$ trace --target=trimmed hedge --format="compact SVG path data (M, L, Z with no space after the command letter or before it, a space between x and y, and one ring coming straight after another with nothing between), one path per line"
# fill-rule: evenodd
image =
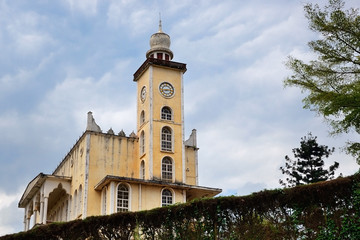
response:
M202 199L183 204L177 204L147 211L119 213L105 216L88 217L84 220L79 220L63 223L56 223L39 226L29 231L0 237L0 240L62 239L66 240L85 239L172 239L190 240L195 239L203 240L210 239L334 239L360 239L360 186L360 176L358 174L348 177L286 189L265 190L246 196L233 196Z

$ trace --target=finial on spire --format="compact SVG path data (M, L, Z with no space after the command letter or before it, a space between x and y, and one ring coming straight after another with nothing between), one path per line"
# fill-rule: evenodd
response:
M161 14L159 11L159 31L157 31L161 33L162 31L163 33L162 28L162 23L161 18Z

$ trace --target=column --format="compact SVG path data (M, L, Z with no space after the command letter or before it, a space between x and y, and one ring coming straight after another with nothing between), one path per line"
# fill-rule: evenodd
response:
M25 206L24 213L24 223L23 221L24 225L24 231L27 231L27 227L26 218L27 220L26 216L27 210Z
M39 223L43 223L44 208L44 202L45 201L41 200L40 205L40 216Z
M34 215L33 222L33 226L35 226L37 222L36 223L37 217L37 211L38 213L37 209L34 209L33 214Z
M30 229L30 217L32 216L27 216L26 221L26 231Z
M142 186L143 185L139 184L139 197L138 202L139 200L138 207L139 209L137 210L142 210Z
M44 203L43 218L43 222L41 223L46 224L47 219L48 203L48 197L44 197Z
M110 203L109 214L111 214L115 212L114 210L115 202L115 195L114 197L115 191L115 184L116 183L112 182L110 184Z

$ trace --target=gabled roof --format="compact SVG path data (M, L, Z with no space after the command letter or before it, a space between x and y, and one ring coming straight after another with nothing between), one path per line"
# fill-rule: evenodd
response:
M25 208L29 202L30 201L32 200L34 196L39 190L43 184L46 180L51 178L56 179L68 181L71 181L71 177L67 177L63 176L52 175L41 173L40 173L28 184L18 204L18 207L21 208Z

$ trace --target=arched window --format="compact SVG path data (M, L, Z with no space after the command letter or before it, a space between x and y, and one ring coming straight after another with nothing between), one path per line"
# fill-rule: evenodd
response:
M117 190L117 212L125 212L129 211L129 191L128 187L124 184L119 184Z
M107 205L107 188L105 187L102 192L102 205L101 212L102 210L102 215L106 215L107 209L106 211L107 207L106 209Z
M81 213L82 209L82 185L79 186L78 197L78 210L77 214L80 215L82 212Z
M161 150L166 151L172 151L172 133L170 128L166 127L164 127L163 129L162 127L161 138Z
M172 181L173 173L172 159L169 157L164 157L162 161L162 180L167 181Z
M167 206L172 204L173 202L173 196L172 192L168 189L164 189L162 192L162 206Z
M145 153L145 134L143 130L140 135L140 153L141 155Z
M166 106L162 108L161 111L161 119L166 120L172 120L172 112L170 108Z
M140 179L145 179L145 164L144 160L142 160L140 166Z
M143 110L140 115L140 125L142 125L145 121L145 111Z

